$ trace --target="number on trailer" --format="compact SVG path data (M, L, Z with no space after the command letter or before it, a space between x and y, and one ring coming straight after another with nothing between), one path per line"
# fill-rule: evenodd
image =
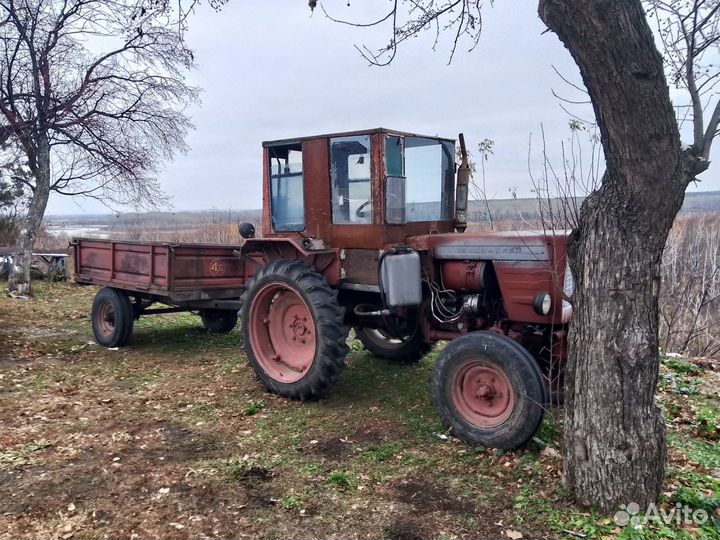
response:
M211 273L216 274L224 274L225 272L225 264L222 260L218 259L216 259L211 262L210 269Z

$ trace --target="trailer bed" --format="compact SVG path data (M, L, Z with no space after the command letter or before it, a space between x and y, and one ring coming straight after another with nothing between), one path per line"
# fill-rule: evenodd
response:
M244 291L245 284L256 268L240 257L239 246L233 245L198 244L122 241L76 238L71 244L74 249L75 281L80 284L104 286L167 300L178 305L188 302L225 299L238 299Z

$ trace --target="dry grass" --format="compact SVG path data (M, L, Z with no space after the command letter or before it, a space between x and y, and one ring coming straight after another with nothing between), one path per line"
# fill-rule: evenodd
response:
M660 299L661 323L660 331L662 346L667 350L702 356L715 356L720 354L720 214L693 214L678 216L669 235L663 258L663 286Z

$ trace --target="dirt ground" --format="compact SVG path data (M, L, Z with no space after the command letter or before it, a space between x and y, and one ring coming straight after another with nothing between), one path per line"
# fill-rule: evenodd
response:
M434 413L429 394L429 374L437 350L416 366L397 366L372 357L353 339L346 372L328 399L315 403L291 402L265 392L245 362L239 330L227 335L209 335L193 313L146 317L137 322L131 344L119 350L104 349L93 341L88 315L95 289L37 282L35 300L0 298L0 538L386 538L406 540L424 538L478 538L637 537L637 529L617 527L610 519L573 506L563 492L558 448L560 411L550 411L536 441L521 451L506 453L470 448L446 434ZM696 496L696 505L717 502L720 471L717 432L719 378L714 363L677 360L663 367L662 397L667 413L672 448L665 505ZM718 537L716 524L702 526L645 527L644 536Z

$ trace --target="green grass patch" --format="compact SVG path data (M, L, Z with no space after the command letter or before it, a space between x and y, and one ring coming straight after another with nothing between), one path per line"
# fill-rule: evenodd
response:
M182 352L182 357L195 362L202 362L212 353L214 355L229 352L240 353L242 349L242 343L240 332L236 329L226 334L211 334L204 328L200 319L197 315L187 312L180 313L142 316L135 324L132 338L130 343L132 347L141 347L146 350L158 354Z
M356 488L358 484L357 479L354 475L348 472L338 471L332 471L327 477L325 481L326 485L330 485L342 490Z
M400 450L400 445L395 442L380 445L370 444L364 453L366 459L371 461L382 462L389 460L395 456Z
M668 431L668 444L678 449L687 457L693 461L710 470L715 469L720 470L720 454L717 443L715 443L692 437L686 434L674 431ZM720 482L718 486L720 489Z
M261 401L252 401L247 404L244 411L245 415L250 416L254 415L262 411L265 407L265 403Z
M290 496L286 496L281 499L280 504L283 509L289 511L296 510L300 508L302 504L302 500L299 496L291 495Z
M664 357L660 359L662 364L678 374L685 375L698 375L702 373L702 370L698 366L680 358L670 358Z

